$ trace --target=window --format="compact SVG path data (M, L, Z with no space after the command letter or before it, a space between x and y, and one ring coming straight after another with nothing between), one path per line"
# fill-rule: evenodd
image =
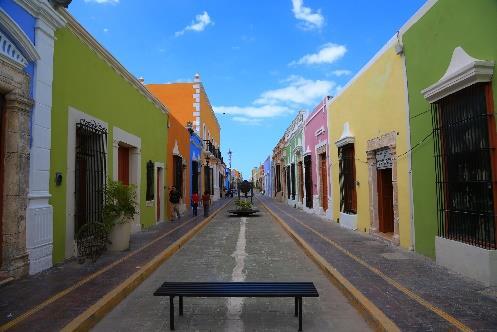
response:
M347 144L339 148L338 152L339 156L340 203L340 208L341 212L353 214L357 213L356 179L355 164L355 157L354 144Z
M493 114L493 103L491 99L492 91L489 84L479 84L471 86L446 97L432 104L432 116L434 127L434 140L438 218L439 225L438 230L439 236L490 249L496 249L496 216L495 211L496 205L494 201L496 197L495 170L495 120Z

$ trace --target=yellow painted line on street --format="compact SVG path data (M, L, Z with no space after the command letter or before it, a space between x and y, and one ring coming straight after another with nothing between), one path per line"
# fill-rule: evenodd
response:
M395 280L388 276L378 269L370 265L338 244L338 243L327 238L310 226L307 225L282 209L276 208L280 211L290 217L302 226L304 227L349 257L386 281L386 282L400 291L410 298L436 314L460 330L467 332L472 331L472 329L451 315L431 303L415 293ZM274 215L278 216L261 201L262 204ZM285 223L280 217L281 222Z
M205 228L212 219L223 209L229 204L230 200L193 228L146 264L143 268L136 272L90 307L64 327L61 332L80 331L88 331L94 326L109 312L116 306L158 268L162 264L173 255L192 238L204 228Z
M375 305L353 285L334 267L329 263L319 254L302 238L280 217L263 202L259 200L263 206L278 223L296 242L317 265L334 280L337 282L341 289L345 292L364 309L371 319L376 323L377 327L383 330L391 332L396 332L400 331L397 325L390 319Z
M46 300L25 312L18 317L0 326L0 331L7 331L30 317L54 302L87 283L123 262L128 259L141 252L152 245L161 240L165 237L191 223L194 219L190 219L189 221L179 225L166 233L153 240L149 243L125 256L102 269L94 273L79 281L70 287L67 288L52 296ZM209 220L222 209L226 207L229 202L218 209L212 215L202 222L203 223L207 220Z

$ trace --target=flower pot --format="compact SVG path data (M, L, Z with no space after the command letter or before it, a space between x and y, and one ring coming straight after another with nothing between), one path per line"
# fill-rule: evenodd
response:
M131 230L131 222L126 222L124 223L115 223L109 236L109 239L111 242L109 249L111 251L120 251L127 250L129 247L130 238Z

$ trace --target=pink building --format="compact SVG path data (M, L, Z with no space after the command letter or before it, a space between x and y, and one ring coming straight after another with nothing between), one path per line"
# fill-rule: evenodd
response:
M331 214L332 202L329 174L328 141L327 110L327 105L331 97L327 96L316 106L305 122L304 129L304 182L305 186L304 195L304 210L320 215L324 216L328 219L331 219L332 213Z

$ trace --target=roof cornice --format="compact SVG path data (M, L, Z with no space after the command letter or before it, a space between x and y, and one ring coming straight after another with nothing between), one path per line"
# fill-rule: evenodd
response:
M65 26L66 22L63 16L59 13L49 4L47 0L15 0L15 2L26 10L32 15L37 18L41 18L55 30L56 29Z
M60 8L62 9L58 9L59 13L67 20L67 26L85 43L107 62L112 68L132 85L165 114L169 113L167 107L163 104L133 75L107 50L86 30L83 27L66 9Z

